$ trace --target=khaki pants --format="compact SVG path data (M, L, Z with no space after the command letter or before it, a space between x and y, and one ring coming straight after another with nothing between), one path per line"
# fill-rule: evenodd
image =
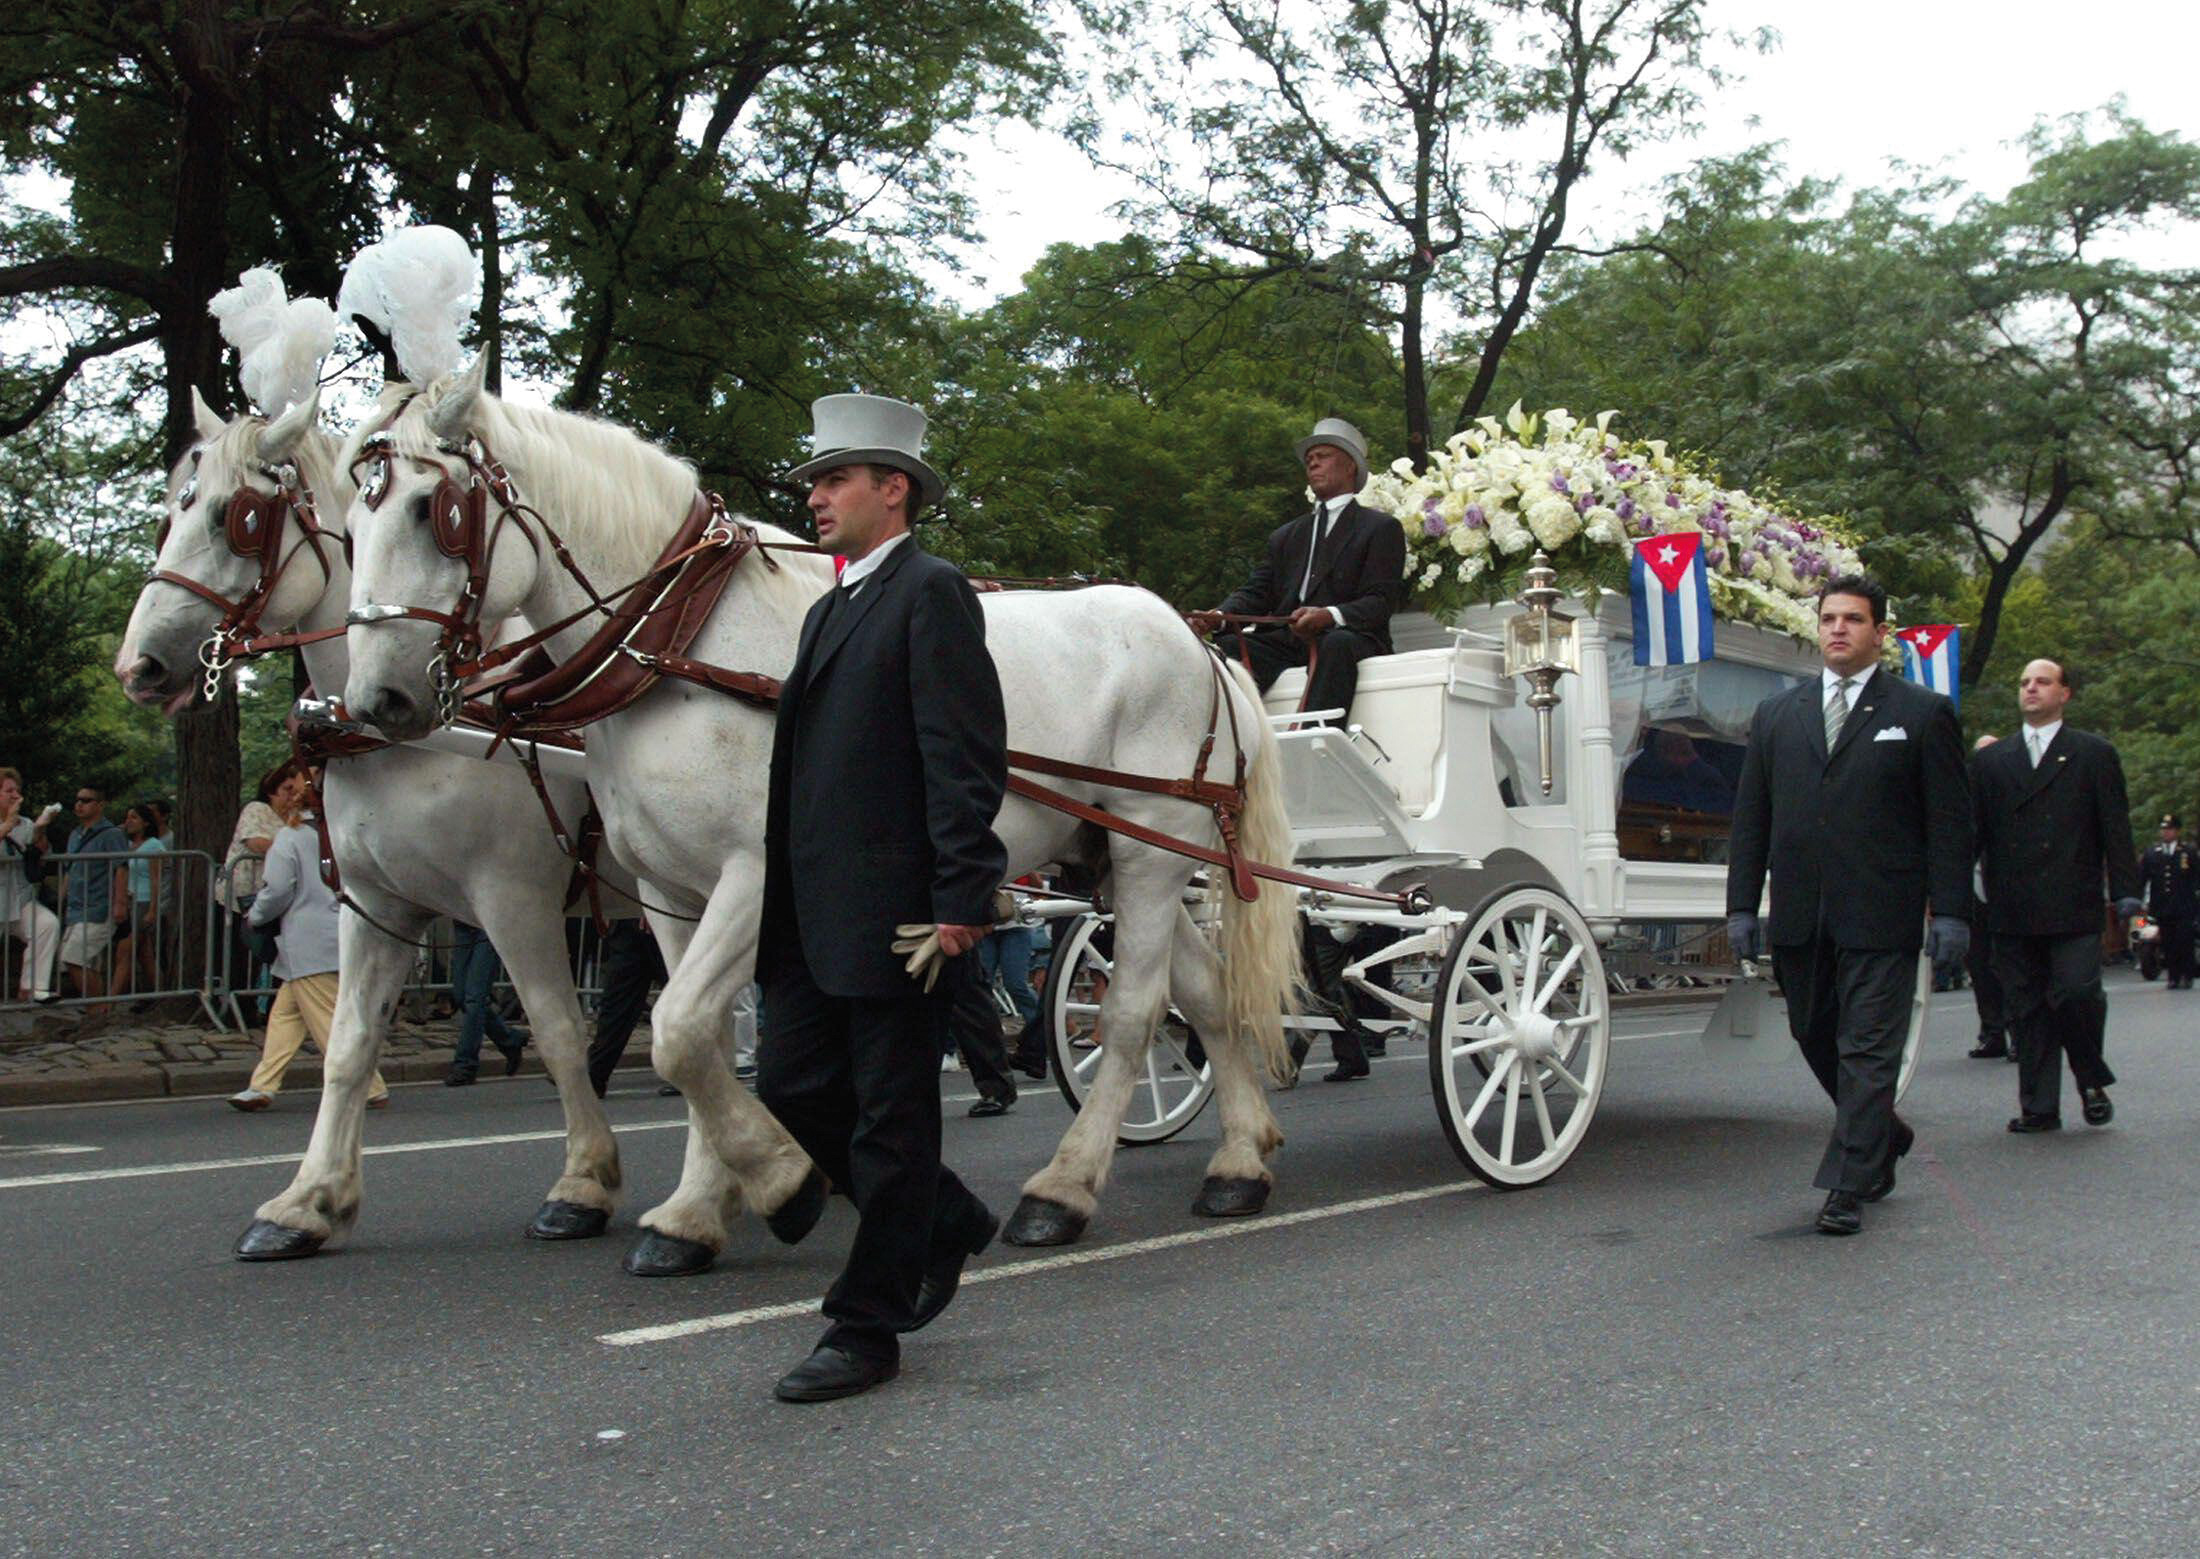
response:
M331 971L285 980L276 995L268 1017L263 1055L249 1082L252 1089L271 1094L279 1091L284 1072L309 1035L324 1058L327 1053L338 988L338 973ZM372 1077L368 1098L387 1097L387 1087L378 1071Z

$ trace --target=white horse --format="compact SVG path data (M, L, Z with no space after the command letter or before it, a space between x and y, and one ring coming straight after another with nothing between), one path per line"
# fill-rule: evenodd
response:
M654 917L672 974L654 1015L654 1064L687 1095L694 1129L682 1191L642 1220L662 1243L720 1244L712 1170L730 1172L753 1207L772 1208L796 1191L798 1154L777 1123L731 1079L715 1045L729 998L752 977L758 937L772 715L689 683L664 681L589 731L587 767L611 848L656 897L698 917L692 924ZM1271 886L1249 903L1225 896L1220 957L1184 907L1195 864L1011 795L996 822L1014 876L1055 860L1088 859L1109 869L1116 956L1100 1019L1108 1039L1093 1091L1050 1162L1029 1180L1006 1237L1023 1244L1073 1241L1092 1217L1146 1048L1171 996L1203 1038L1216 1070L1224 1135L1194 1210L1214 1214L1257 1212L1273 1184L1266 1158L1282 1140L1263 1094L1256 1054L1278 1078L1290 1071L1281 1022L1297 988L1298 938L1291 895ZM397 413L365 484L388 484L376 514L355 503L351 709L390 734L418 736L438 718L432 663L443 629L392 607L450 611L469 570L437 545L426 501L439 480L469 481L468 447L487 451L508 470L519 499L544 515L599 590L639 577L660 554L697 496L693 470L623 429L564 412L510 405L482 391L479 366L432 388ZM1003 686L1010 748L1170 780L1188 776L1204 739L1216 737L1208 775L1227 782L1247 756L1242 842L1254 860L1285 861L1291 849L1275 746L1253 687L1234 666L1223 672L1167 605L1142 590L1106 587L1070 593L1000 593L983 596L989 646ZM823 559L782 551L743 562L687 655L706 664L783 676L791 666L804 611L832 577ZM545 624L584 609L586 596L524 515L492 505L485 536L484 623L518 613ZM1052 779L1061 790L1163 832L1214 846L1220 833L1208 807L1172 796ZM561 659L590 631L584 622L553 642Z
M362 1201L361 1132L366 1088L422 932L439 913L482 926L505 963L533 1024L533 1037L563 1101L567 1134L565 1168L526 1232L544 1240L601 1235L622 1182L616 1144L586 1075L583 1028L563 930L571 864L555 841L527 777L516 765L399 746L327 762L321 792L344 889L379 925L345 907L340 922L341 976L320 1104L309 1147L288 1189L260 1206L235 1249L247 1261L302 1257L340 1241L357 1218ZM200 440L171 473L157 569L192 580L231 602L243 601L274 568L280 571L258 617L266 633L342 626L351 583L340 530L354 490L308 400L272 422L249 415L226 424L194 396ZM114 669L131 699L176 711L189 702L202 677L199 653L222 615L216 605L182 585L155 578L140 591ZM315 546L283 499L276 475L287 464L301 477L331 535ZM302 649L317 690L333 695L347 679L347 651L340 635ZM234 533L251 551L261 544L260 524L282 527L265 558L236 550L227 518L234 496L247 490L264 501ZM581 785L552 780L553 798L570 825L586 810Z

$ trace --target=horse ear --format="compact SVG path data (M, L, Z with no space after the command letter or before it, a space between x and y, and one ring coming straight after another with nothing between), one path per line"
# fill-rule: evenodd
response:
M471 365L452 383L430 413L430 427L440 440L451 443L461 443L469 434L474 413L484 389L486 369L486 354L478 354Z
M260 431L257 441L257 448L260 459L269 464L278 464L290 458L306 434L316 424L319 406L319 391L317 385L304 400L294 405Z
M195 383L189 390L194 420L199 437L203 441L209 442L219 436L226 426L226 422L208 406Z

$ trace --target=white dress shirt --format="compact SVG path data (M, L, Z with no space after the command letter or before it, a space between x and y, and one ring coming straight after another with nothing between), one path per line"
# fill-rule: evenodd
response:
M250 910L249 923L255 927L278 926L278 953L271 968L279 980L338 970L339 904L319 871L318 831L307 821L282 829L274 838L266 858L264 879Z
M2037 768L2064 722L2058 719L2043 725L2026 727L2025 740L2031 766Z
M1302 603L1311 587L1311 578L1315 557L1322 543L1344 508L1353 500L1350 493L1317 502L1316 512L1319 516L1318 528L1311 543L1300 592ZM1344 626L1344 615L1336 606L1322 608L1329 612L1335 625Z
M857 594L863 582L883 564L898 546L909 540L909 533L904 530L876 546L862 557L846 564L838 582L851 599Z

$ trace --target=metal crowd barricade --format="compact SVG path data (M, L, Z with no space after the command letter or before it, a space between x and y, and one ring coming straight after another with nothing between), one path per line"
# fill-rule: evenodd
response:
M223 1021L216 999L223 970L217 943L218 915L211 889L217 865L208 853L196 850L55 852L46 855L40 883L52 887L56 926L52 941L51 1000L26 999L25 986L39 984L35 968L26 982L24 965L34 952L31 938L18 939L16 924L0 928L0 1015L56 1008L104 1012L118 1005L172 998L194 998L217 1024ZM106 912L70 919L71 885L86 883L94 872L105 876L105 893L85 892L84 910ZM33 916L21 916L22 928L45 942Z
M253 957L243 935L249 901L260 885L261 856L242 851L222 867L205 851L49 853L40 878L59 907L51 937L28 912L0 928L0 1032L37 1012L51 1009L102 1009L165 998L192 998L216 1027L244 1034L257 1026L277 984L270 966ZM427 1020L435 997L450 994L451 921L438 917L421 939L403 996L417 1022ZM603 941L586 918L567 920L567 939L584 1016L592 1021L600 1000ZM108 874L107 933L71 932L66 919L70 878L94 870ZM51 945L53 1000L40 1003L25 968L35 948ZM491 997L502 1005L513 988L501 969ZM140 865L147 896L139 902L129 867ZM127 901L127 911L119 922L114 910Z
M1724 922L1689 924L1652 922L1621 924L1604 953L1608 983L1615 992L1723 986L1736 973Z

